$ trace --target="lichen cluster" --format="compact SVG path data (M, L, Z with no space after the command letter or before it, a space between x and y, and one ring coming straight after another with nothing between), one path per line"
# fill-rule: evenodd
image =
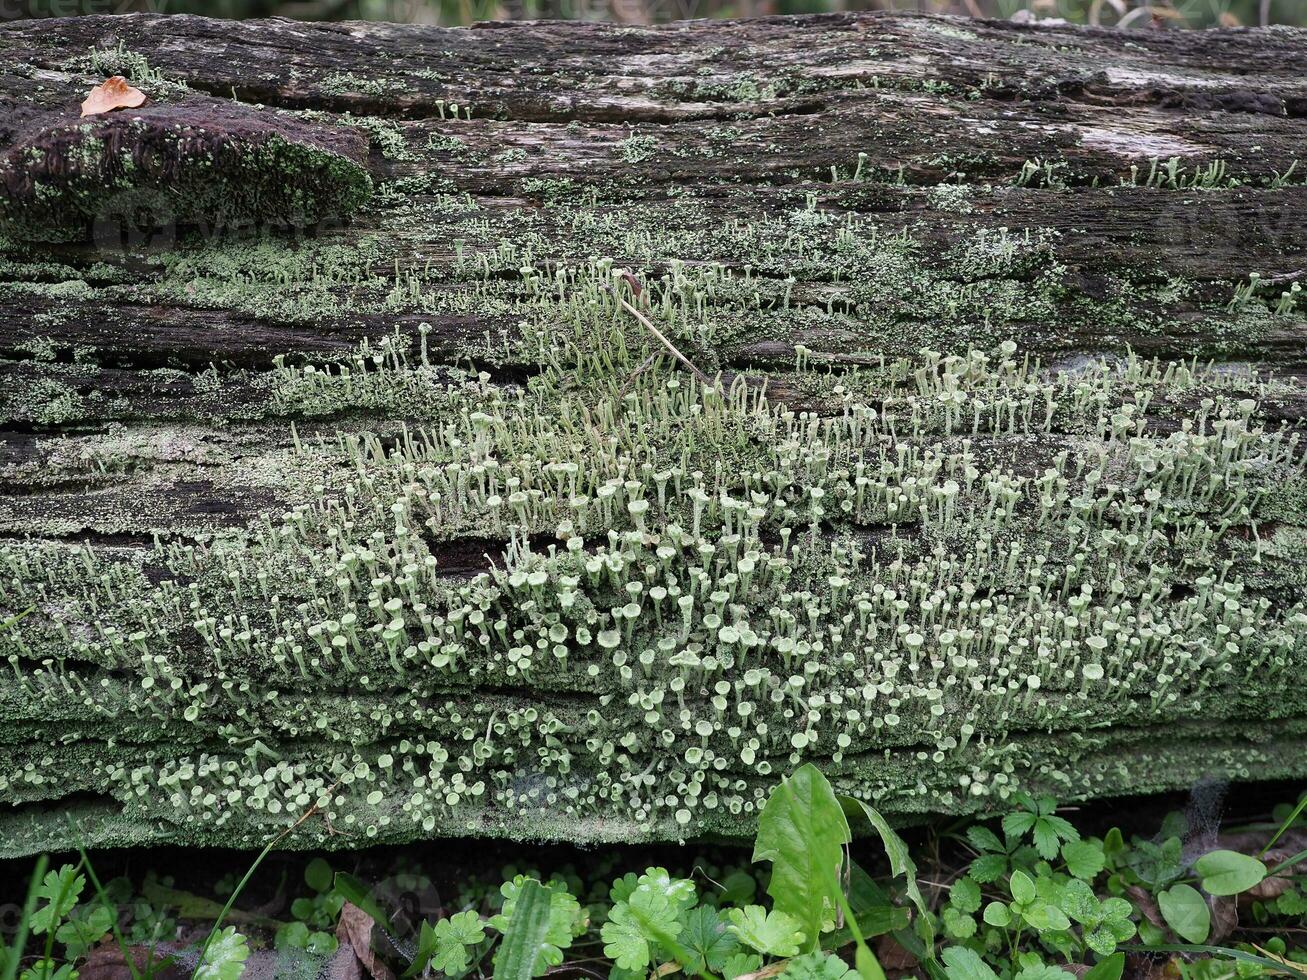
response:
M514 124L496 94L452 89L436 69L370 83L355 71L281 82L323 95L319 109L267 108L206 96L122 46L66 62L70 72L120 71L151 91L145 110L85 123L23 115L0 165L0 298L19 338L1 359L0 619L27 612L0 640L0 853L70 845L68 814L85 842L261 845L326 794L324 813L286 840L300 847L473 834L595 841L746 835L775 777L805 759L900 820L928 811L994 811L1017 787L1070 799L1182 786L1204 776L1307 776L1307 700L1297 682L1307 658L1307 486L1302 379L1268 374L1302 332L1297 173L1287 161L1147 160L1062 144L1011 119L1012 85L994 105L989 78L853 77L744 69L651 85L648 95L719 108L715 117L616 125L581 98L561 120ZM757 114L759 101L839 95L821 112ZM704 376L685 370L629 311L646 316ZM1220 221L1263 215L1236 236L1209 222L1208 199ZM168 235L131 238L140 209ZM414 78L442 86L420 104Z
M408 423L314 439L291 433L297 472L319 474L298 505L210 542L167 541L118 559L79 545L9 542L0 550L0 604L35 610L3 638L11 671L0 684L5 755L0 792L25 806L3 817L11 853L60 838L38 804L78 794L96 839L255 842L287 824L331 786L326 823L306 826L295 842L331 845L460 832L592 839L745 834L772 778L803 760L820 760L834 780L895 813L986 808L1021 786L1074 798L1181 784L1208 771L1276 776L1297 772L1307 712L1298 682L1307 653L1302 566L1259 521L1269 505L1283 525L1302 526L1306 462L1298 434L1259 422L1259 399L1285 392L1252 376L1129 359L1050 371L1009 344L956 357L931 352L834 374L801 351L788 379L811 403L798 412L742 374L703 385L662 358L607 292L557 330L530 335L546 368L522 387L435 367L386 338L333 368L282 365L270 397L276 413L343 417L361 408ZM450 575L441 560L468 544L485 558ZM658 293L635 296L618 276L617 290L657 311Z

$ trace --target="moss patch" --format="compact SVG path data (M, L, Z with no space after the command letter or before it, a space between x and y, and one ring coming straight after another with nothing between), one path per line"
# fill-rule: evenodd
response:
M210 104L155 106L24 133L0 160L0 180L8 192L0 203L0 231L13 238L44 241L116 239L126 231L198 224L210 229L233 225L300 227L350 215L370 194L371 179L362 165L362 143L351 134L323 129L237 107Z

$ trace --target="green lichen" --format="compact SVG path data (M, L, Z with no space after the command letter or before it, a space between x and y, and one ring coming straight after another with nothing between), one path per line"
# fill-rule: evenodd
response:
M337 95L362 95L377 98L383 98L406 90L406 84L397 80L362 76L347 72L334 72L321 80L319 87L323 93Z
M145 55L129 50L121 40L114 48L92 48L85 57L72 60L68 67L78 71L86 71L103 78L122 76L133 85L141 88L153 99L174 97L186 94L189 90L185 83L166 77L164 73L153 66Z
M56 844L64 825L45 816L70 792L97 797L81 830L101 844L177 840L246 844L268 837L321 797L333 833L304 828L292 844L338 846L451 832L598 840L746 834L774 775L805 759L818 759L836 783L897 814L987 809L1018 788L1050 790L1067 799L1179 785L1200 774L1300 776L1307 709L1297 682L1307 654L1307 614L1282 542L1256 540L1263 503L1307 478L1299 436L1260 424L1258 399L1284 392L1255 378L1130 359L1049 371L1007 345L954 357L931 352L831 375L801 350L785 382L804 389L816 409L797 414L741 379L704 386L649 355L648 336L609 299L569 305L566 290L541 277L530 286L562 319L521 341L536 345L544 374L515 390L435 366L389 337L331 368L281 365L271 399L287 416L409 418L407 427L342 427L334 440L291 437L306 499L204 543L181 540L115 555L78 546L8 542L0 549L0 611L35 607L2 641L11 670L0 684L0 736L11 743L0 785L16 805L4 824L10 853ZM465 540L490 553L484 571L445 573L442 556ZM120 469L153 450L139 442L105 446L89 465ZM675 329L655 296L648 311Z

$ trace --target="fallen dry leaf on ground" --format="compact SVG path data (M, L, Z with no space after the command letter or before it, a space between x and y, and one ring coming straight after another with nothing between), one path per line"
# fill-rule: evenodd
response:
M347 941L342 941L337 950L323 967L321 980L363 980L363 976L360 962L351 944Z
M884 970L888 973L902 974L913 972L918 965L917 960L900 944L891 936L887 934L882 936L877 940L875 953Z
M1133 902L1147 920L1156 927L1163 929L1169 928L1156 903L1148 892L1138 886L1130 886L1126 889L1128 898Z
M339 919L336 934L342 945L349 943L353 948L354 954L363 968L375 980L393 980L393 974L384 963L380 962L371 948L371 939L373 920L367 913L347 901L342 908Z
M1238 925L1238 912L1235 899L1230 897L1212 897L1208 902L1211 913L1211 926L1207 942L1214 945L1219 945L1233 933Z
M81 105L81 117L105 113L120 108L133 108L141 106L146 100L145 93L129 84L123 76L114 75L97 87L93 88Z

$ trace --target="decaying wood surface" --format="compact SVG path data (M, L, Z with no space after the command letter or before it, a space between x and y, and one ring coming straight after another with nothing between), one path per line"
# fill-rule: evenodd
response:
M422 410L286 401L286 372L351 363L361 345L382 343L427 366L484 370L489 384L510 390L542 370L538 339L566 317L535 298L560 268L626 267L648 283L686 268L699 277L680 301L709 326L677 341L690 360L727 384L738 375L794 411L832 412L795 364L844 370L931 350L953 356L1010 342L1053 372L1104 357L1215 362L1218 372L1259 374L1259 419L1270 429L1302 430L1307 395L1307 303L1295 291L1307 278L1307 32L1288 29L1120 32L924 17L849 14L640 28L558 23L489 24L459 29L125 15L0 25L0 534L7 549L63 549L141 568L150 583L165 579L164 546L228 540L309 500L318 476L295 455L302 442L430 424ZM1283 605L1302 587L1299 502L1281 510L1281 564L1248 569ZM460 531L429 542L445 573L459 581L503 555L504 539ZM148 95L146 106L81 121L77 107L91 87L116 72ZM35 658L61 618L91 613L45 602L7 639ZM0 611L20 612L31 594L13 565ZM31 718L4 738L56 737ZM1054 434L1040 451L1079 450L1073 437Z
M1297 373L1307 368L1307 329L1301 317L1254 323L1219 308L1252 272L1281 285L1307 275L1307 223L1307 160L1281 189L1259 186L1307 156L1307 52L1294 30L1131 33L903 17L845 15L647 28L548 23L481 26L470 30L139 16L14 23L1 30L0 148L21 154L23 132L76 121L72 111L95 79L88 52L122 50L142 57L163 78L166 103L201 115L235 100L276 125L303 125L290 114L308 112L324 128L365 119L373 135L370 168L382 194L348 226L325 229L314 243L367 246L346 260L352 275L382 278L449 267L457 239L471 252L516 240L550 261L620 253L626 231L651 239L656 260L716 261L741 269L751 257L713 246L723 225L790 211L814 194L819 209L871 218L891 232L908 227L923 245L932 282L966 282L966 275L933 258L979 229L1042 230L1057 244L1011 278L1019 290L1051 271L1067 295L1050 313L1016 311L1007 322L975 330L984 310L964 308L951 331L919 313L912 283L884 303L888 329L864 330L856 313L813 325L757 315L713 352L722 369L737 371L788 364L796 342L847 361L1013 337L1026 349L1056 360L1133 348L1143 356L1212 358ZM28 252L8 266L0 314L10 471L40 473L41 449L60 428L41 425L33 384L69 383L82 419L98 427L222 414L194 385L204 370L267 372L276 356L329 359L398 327L408 334L427 321L432 360L464 358L487 332L513 331L516 313L472 308L465 314L399 309L298 309L276 282L237 291L205 288L245 269L168 270L157 250L125 255L75 241ZM0 505L13 534L40 533L53 512L72 520L65 533L151 536L165 506L187 532L244 522L251 508L208 497L207 482L163 477L160 492L140 493L153 464L128 484L101 520L85 497L16 484ZM1246 185L1213 193L1116 186L1175 156L1187 172L1219 162ZM543 208L551 193L597 187L596 211L616 229L601 238L571 232L572 208ZM795 303L840 310L847 288L823 269L805 269L792 291ZM1010 186L1027 161L1048 161L1071 190ZM957 212L930 194L951 183L994 186ZM498 226L481 235L449 200L465 193ZM215 236L238 253L261 222L247 215ZM49 368L29 348L39 341L78 358L79 370ZM173 238L129 223L124 238L150 246ZM508 349L499 357L505 377L532 367ZM463 292L467 284L436 274L426 291ZM852 182L861 152L877 181ZM1164 288L1175 279L1192 284L1192 294L1175 297ZM251 505L267 496L241 488Z

